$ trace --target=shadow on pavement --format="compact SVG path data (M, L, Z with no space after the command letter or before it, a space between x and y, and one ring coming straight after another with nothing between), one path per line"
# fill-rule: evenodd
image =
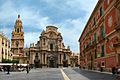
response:
M73 69L73 70L86 77L90 79L91 80L115 80L116 76L116 75L109 74L98 72L94 72L87 70L80 69L76 68L77 69Z

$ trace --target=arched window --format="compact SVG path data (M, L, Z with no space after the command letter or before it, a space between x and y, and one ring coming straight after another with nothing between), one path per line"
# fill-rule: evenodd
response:
M16 47L18 47L19 43L20 42L16 41Z
M64 60L66 60L66 54L64 54Z
M45 45L45 37L43 40L43 45Z
M36 53L37 58L38 57L38 53Z
M50 44L50 49L53 50L53 44Z
M19 28L17 28L17 33L19 33Z

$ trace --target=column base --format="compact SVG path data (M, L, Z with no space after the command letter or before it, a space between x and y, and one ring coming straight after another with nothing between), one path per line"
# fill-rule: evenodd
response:
M58 64L58 68L63 68L63 64Z
M48 67L47 64L41 64L41 68L47 68Z

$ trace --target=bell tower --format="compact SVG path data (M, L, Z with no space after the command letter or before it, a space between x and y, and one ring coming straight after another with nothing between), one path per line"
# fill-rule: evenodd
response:
M20 15L18 15L18 17L15 23L14 28L12 32L12 36L11 41L12 45L11 43L11 49L14 55L20 55L18 56L23 55L24 43L24 33L23 29L22 22L20 19Z

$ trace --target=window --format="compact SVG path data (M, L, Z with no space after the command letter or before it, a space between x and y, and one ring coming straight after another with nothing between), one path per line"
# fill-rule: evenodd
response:
M53 50L53 44L50 44L50 49Z
M101 6L100 11L100 18L103 14L103 8Z
M5 49L5 55L7 55L7 49Z
M44 55L44 64L46 64L45 59L46 59L45 56L45 52Z
M38 57L38 53L36 53L36 57ZM45 56L45 53L44 54Z
M20 42L16 41L16 47L18 47L19 43Z
M21 28L20 31L21 33Z
M102 49L101 52L102 50L101 57L103 57L105 56L104 49L104 45L102 45L101 48Z
M103 38L105 36L104 31L104 27L103 24L100 28L100 34Z
M17 28L17 33L19 33L19 28Z
M2 49L2 54L4 54L3 47Z
M2 45L4 45L4 41L2 37Z
M101 63L102 68L103 67L105 67L105 62L103 60Z
M43 39L43 45L45 45L45 39Z
M61 63L61 53L60 55L60 65Z
M96 43L96 33L94 33L94 40Z
M113 44L111 40L109 46L111 52L113 49Z
M95 48L95 60L97 57L97 52Z
M94 17L93 19L93 26L97 25L96 24L96 21Z
M64 60L66 60L66 54L64 54Z
M27 54L26 52L26 56L29 56Z
M108 21L108 26L111 27L113 23L112 16L109 16Z
M7 46L7 39L5 45Z

